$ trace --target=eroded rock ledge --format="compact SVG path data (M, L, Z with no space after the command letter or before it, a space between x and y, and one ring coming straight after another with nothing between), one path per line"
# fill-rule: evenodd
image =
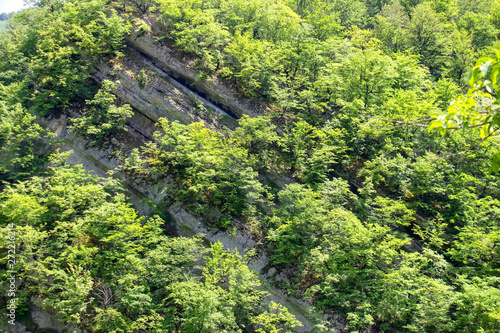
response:
M263 114L264 110L264 106L254 101L244 99L239 96L233 91L227 87L214 81L208 80L201 80L197 72L187 67L186 64L174 57L174 51L167 47L156 43L150 35L138 36L137 32L133 32L130 36L126 37L129 46L146 55L153 61L155 65L170 75L185 83L192 85L193 89L198 92L211 102L219 104L224 111L234 115L238 118L245 114L251 116L257 116Z

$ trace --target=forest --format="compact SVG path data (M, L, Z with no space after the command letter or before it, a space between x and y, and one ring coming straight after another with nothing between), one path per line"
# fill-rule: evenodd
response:
M500 38L500 0L28 0L30 8L11 15L0 36L0 277L2 281L0 330L12 332L7 304L14 301L16 325L22 324L32 333L54 332L32 321L30 314L35 307L49 313L72 332L115 333L172 332L246 332L269 333L302 332L500 332ZM134 38L150 41L170 64L176 61L198 77L184 84L197 93L164 96L166 103L186 95L186 118L158 117L153 133L137 142L124 139L135 133L131 125L141 111L122 97L125 82L99 78L101 67L110 66L109 77L129 77L138 93L146 94L158 85L160 75L145 66L146 53L134 51ZM67 119L67 132L83 141L88 151L104 151L118 162L108 175L99 175L86 165L71 163L72 143L46 125L55 119ZM232 250L223 241L208 242L204 234L182 235L168 209L179 205L216 234L245 235L256 245L244 251ZM250 111L242 115L198 87L223 87ZM132 188L162 188L162 199L148 201L147 215L132 199ZM305 322L285 303L272 298L271 287L308 307ZM268 258L261 272L248 268L255 258ZM15 296L8 294L11 271L16 271ZM228 112L223 116L214 111L217 107Z

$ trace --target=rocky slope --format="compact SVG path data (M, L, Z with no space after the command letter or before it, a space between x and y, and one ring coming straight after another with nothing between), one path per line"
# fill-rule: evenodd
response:
M101 84L104 80L120 81L114 93L119 99L119 103L132 105L134 116L128 120L127 129L115 135L113 139L102 147L93 147L84 139L68 131L68 117L64 115L57 119L39 119L43 124L51 129L64 143L59 148L63 151L73 151L68 160L69 163L80 164L86 169L102 177L109 176L108 172L118 167L120 162L113 153L120 150L125 156L133 149L139 147L146 142L152 140L156 122L162 117L185 124L196 121L203 121L209 129L220 130L226 127L234 127L237 119L243 115L256 116L263 113L263 106L241 98L228 88L219 83L212 81L200 80L197 73L181 61L173 56L174 52L167 47L156 44L151 36L139 36L134 32L128 39L129 45L125 51L125 56L119 61L98 64L93 75L94 80ZM194 216L179 203L164 205L168 200L167 192L172 185L168 180L156 185L145 184L119 173L113 175L122 179L134 205L142 215L149 215L157 204L162 206L162 212L168 216L171 227L176 234L187 237L197 234L202 234L207 242L221 241L228 250L237 250L242 256L250 249L256 249L260 246L250 235L238 229L231 233L210 229L201 218ZM287 306L303 325L296 332L307 332L313 329L313 320L309 319L309 303L287 296L279 290L266 283L264 287L269 293L269 299ZM61 326L52 314L45 312L35 306L30 310L33 326L42 329L51 329L58 332L72 328ZM278 280L286 279L285 275L269 268L268 258L264 250L258 249L259 255L250 260L249 267L259 272L264 280L271 278ZM18 332L29 333L24 326L18 325ZM274 182L285 184L287 180L275 178Z

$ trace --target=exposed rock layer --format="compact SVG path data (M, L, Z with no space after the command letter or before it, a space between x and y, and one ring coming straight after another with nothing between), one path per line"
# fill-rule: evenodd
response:
M219 104L229 113L234 115L238 118L245 114L251 116L256 116L262 113L261 106L256 106L259 104L249 100L245 100L236 94L235 92L223 85L211 80L202 80L196 71L186 67L186 64L174 57L174 51L165 46L157 44L150 35L138 36L135 31L126 39L131 47L151 58L155 65L176 78L192 85L193 88L210 101Z

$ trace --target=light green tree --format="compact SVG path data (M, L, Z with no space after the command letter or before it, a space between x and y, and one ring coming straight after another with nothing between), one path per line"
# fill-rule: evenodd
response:
M253 324L257 327L256 333L289 333L294 328L298 326L303 326L294 316L290 314L286 308L279 304L272 301L269 305L269 310L251 319Z
M80 135L87 136L98 142L121 130L126 130L125 125L128 118L132 117L133 113L132 108L127 104L120 106L116 106L116 97L112 94L112 89L116 89L116 85L120 83L119 81L114 83L108 80L104 80L102 86L92 100L86 101L90 108L83 116L73 119L70 128Z

